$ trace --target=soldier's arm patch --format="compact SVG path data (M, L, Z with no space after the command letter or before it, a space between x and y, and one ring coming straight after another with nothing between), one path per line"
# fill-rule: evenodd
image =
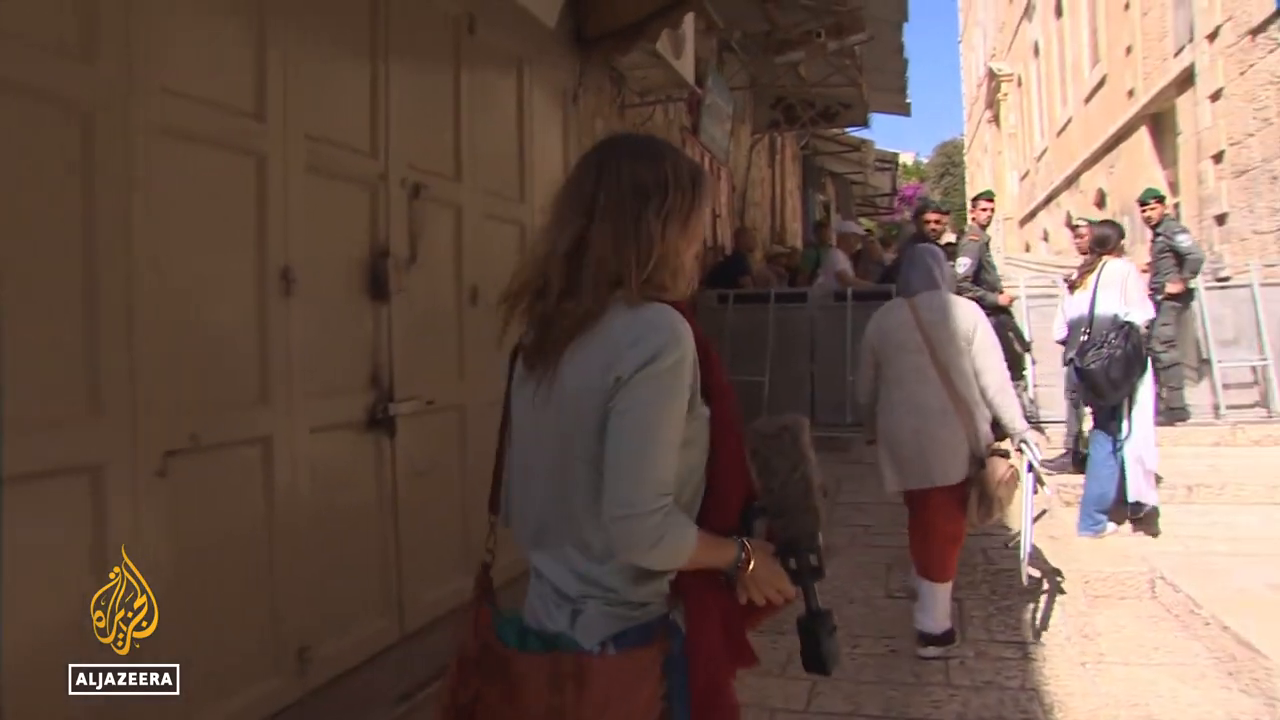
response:
M1186 248L1194 246L1194 241L1190 233L1185 231L1173 233L1172 238L1175 245L1180 248Z
M956 259L955 264L955 269L957 274L963 276L972 268L974 263L972 259L965 256L961 256Z

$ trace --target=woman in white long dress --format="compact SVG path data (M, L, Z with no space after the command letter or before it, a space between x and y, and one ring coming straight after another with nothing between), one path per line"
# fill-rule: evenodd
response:
M1156 394L1149 360L1146 372L1139 381L1131 399L1119 407L1091 407L1094 421L1088 440L1084 490L1080 505L1077 532L1083 537L1103 537L1118 531L1119 525L1111 518L1122 490L1129 512L1119 518L1128 520L1135 530L1156 537L1160 532L1156 476L1158 461L1154 422ZM1054 325L1055 340L1065 346L1068 358L1076 351L1090 312L1090 304L1097 286L1093 333L1101 332L1117 322L1129 322L1145 329L1156 313L1138 268L1124 256L1124 227L1111 219L1092 222L1089 252L1077 271L1058 310Z

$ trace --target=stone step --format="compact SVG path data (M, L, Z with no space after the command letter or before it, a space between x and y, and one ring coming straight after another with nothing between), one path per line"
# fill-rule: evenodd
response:
M1199 448L1280 446L1280 421L1261 421L1223 423L1193 420L1189 423L1173 427L1157 429L1157 442L1162 447L1195 447ZM855 429L831 428L817 426L813 428L815 448L820 452L858 451L864 444L862 431ZM1050 423L1044 427L1044 447L1047 451L1060 448L1064 434L1063 425Z
M1191 447L1202 448L1225 447L1255 447L1280 445L1280 423L1272 421L1267 422L1222 424L1209 422L1193 422L1178 426L1157 429L1157 442L1160 447ZM1045 426L1046 451L1058 449L1062 446L1064 430L1061 424Z
M1161 504L1250 505L1280 505L1280 447L1184 447L1160 447L1161 487ZM1051 475L1050 480L1061 504L1077 506L1083 490L1083 476L1071 474Z
M1237 505L1280 505L1280 483L1240 483L1228 484L1171 482L1167 480L1160 485L1160 504ZM1083 484L1081 476L1061 476L1054 481L1052 486L1060 504L1069 507L1078 506L1083 492Z
M1190 426L1158 429L1161 477L1161 502L1169 504L1246 505L1280 505L1280 423ZM868 481L843 490L847 501L877 501L883 493L877 480L870 479L874 474L874 451L857 438L815 438L823 458L826 475L867 477ZM1083 477L1064 473L1049 478L1062 505L1077 506L1083 490ZM1055 437L1052 428L1041 446L1046 457L1055 457L1061 449L1061 431Z

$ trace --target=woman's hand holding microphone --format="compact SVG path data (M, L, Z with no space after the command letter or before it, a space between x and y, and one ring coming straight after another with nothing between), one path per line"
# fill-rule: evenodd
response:
M739 545L739 557L730 574L735 583L739 601L743 604L750 603L760 606L785 604L795 599L798 592L776 555L776 550L772 544L763 540L736 538Z

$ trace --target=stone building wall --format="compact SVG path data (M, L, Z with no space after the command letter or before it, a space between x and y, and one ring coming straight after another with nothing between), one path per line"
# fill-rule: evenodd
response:
M1140 60L1141 74L1141 87L1148 88L1160 80L1169 67L1174 56L1173 25L1173 0L1124 0L1124 5L1129 6L1136 17L1134 26L1139 29L1136 52Z
M1223 157L1230 213L1222 240L1223 250L1231 261L1261 260L1280 261L1280 135L1280 26L1276 15L1268 13L1261 24L1255 24L1252 16L1242 13L1223 26L1225 90L1221 101L1227 149Z
M1158 186L1175 198L1182 218L1206 247L1230 265L1280 259L1276 236L1280 229L1280 35L1273 0L1243 0L1223 4L1219 18L1208 18L1201 5L1190 45L1177 48L1174 0L1122 0L1097 4L1101 64L1092 70L1086 67L1087 37L1081 34L1087 3L1065 2L1065 19L1059 20L1054 3L1035 3L1035 13L1009 12L996 17L977 12L991 0L961 0L962 66L964 71L967 173L972 186L996 186L1006 219L1003 244L1010 253L1070 254L1070 240L1063 223L1068 214L1115 218L1130 228L1131 250L1144 253L1148 235L1138 220L1134 199L1144 186ZM1004 82L994 81L990 61L1009 74ZM985 60L974 56L985 46L990 52ZM1066 61L1057 56L1065 37Z

